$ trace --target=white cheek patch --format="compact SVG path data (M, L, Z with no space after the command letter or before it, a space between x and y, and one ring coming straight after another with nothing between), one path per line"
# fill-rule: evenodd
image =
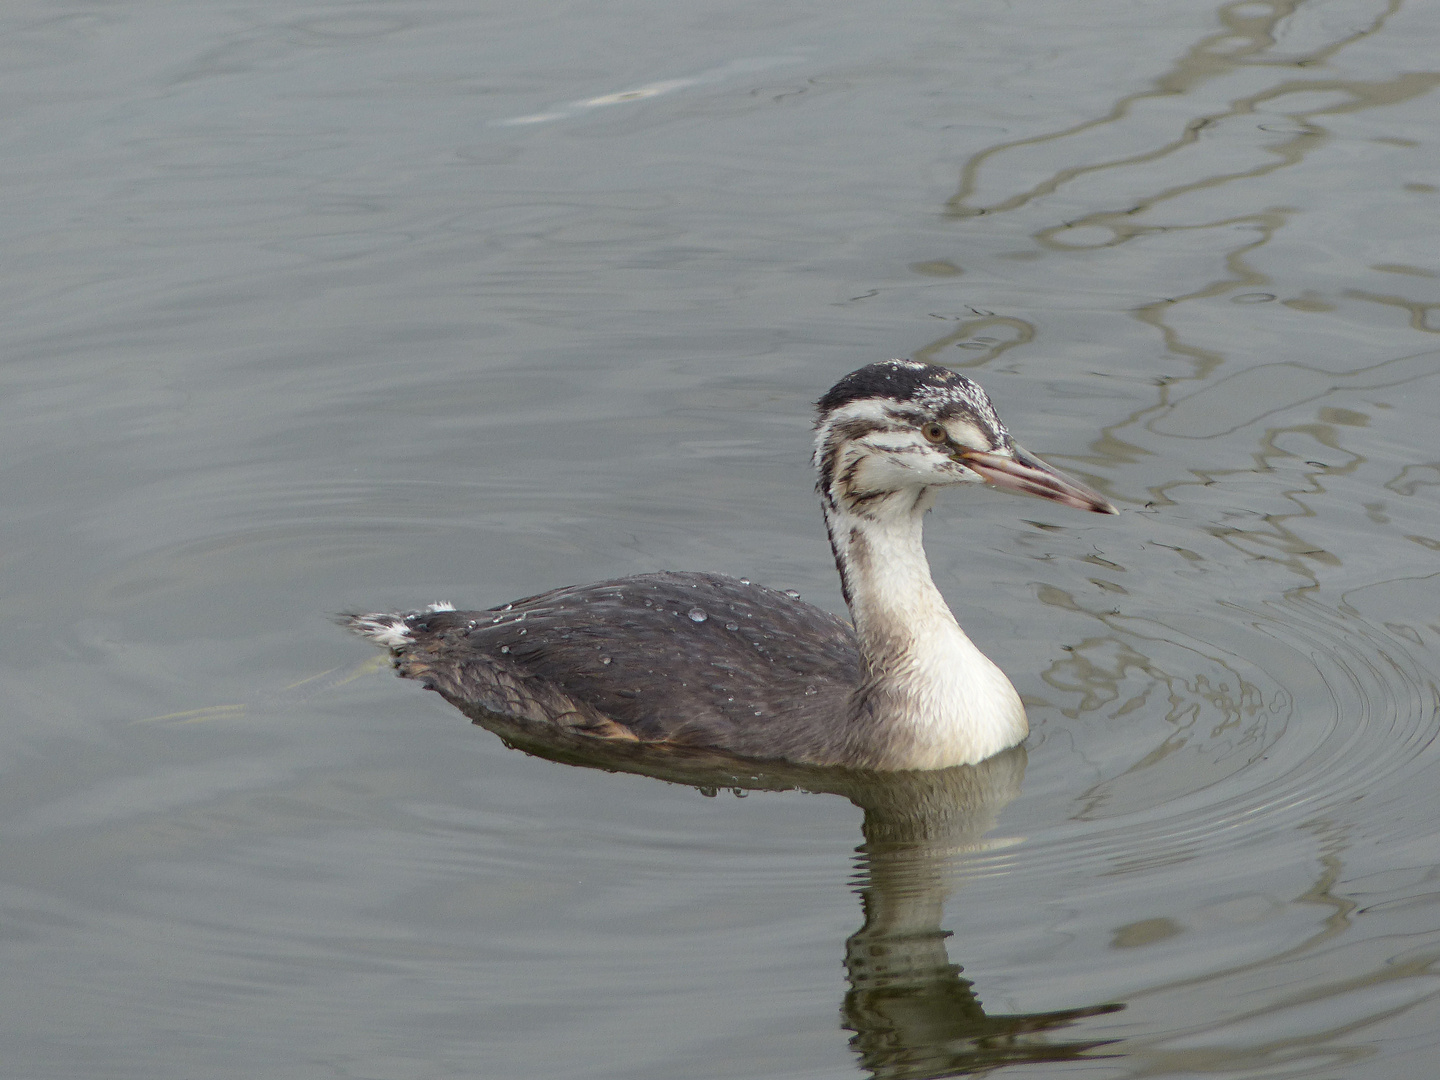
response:
M956 419L946 423L946 428L952 440L960 446L972 449L988 451L992 449L991 441L985 433L974 424L962 419Z
M883 491L894 491L921 486L940 479L941 472L948 463L948 459L935 455L928 446L912 446L903 451L863 453L852 474L850 488L859 494ZM934 456L934 462L924 459Z
M865 494L893 489L896 485L897 475L902 473L903 469L892 462L889 458L866 453L854 469L849 489L858 494Z

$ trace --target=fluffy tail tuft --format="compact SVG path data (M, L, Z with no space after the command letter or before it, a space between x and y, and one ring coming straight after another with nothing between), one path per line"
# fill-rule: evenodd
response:
M411 624L423 614L455 610L454 605L446 602L429 604L424 612L396 613L345 613L336 617L340 624L353 632L371 639L379 645L393 649L399 649L412 640Z

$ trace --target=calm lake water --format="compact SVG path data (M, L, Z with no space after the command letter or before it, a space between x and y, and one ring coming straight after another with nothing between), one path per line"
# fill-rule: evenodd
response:
M1360 0L822 3L159 2L17 2L0 15L0 229L0 559L5 617L0 622L0 1076L20 1078L921 1078L1016 1067L1021 1077L1425 1078L1440 1051L1440 329L1440 4ZM842 610L807 462L811 401L845 371L893 355L951 364L984 382L1021 442L1107 491L1122 515L1107 519L991 492L947 492L927 529L934 576L967 629L1027 696L1034 731L1025 748L974 770L850 791L721 792L544 761L507 748L328 621L339 610L494 604L563 584L675 567L740 574Z

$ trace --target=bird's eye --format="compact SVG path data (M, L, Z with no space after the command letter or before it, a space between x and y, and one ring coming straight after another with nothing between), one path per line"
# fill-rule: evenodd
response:
M944 442L948 439L948 434L945 428L939 423L932 422L924 425L921 429L923 436L932 443L939 444Z

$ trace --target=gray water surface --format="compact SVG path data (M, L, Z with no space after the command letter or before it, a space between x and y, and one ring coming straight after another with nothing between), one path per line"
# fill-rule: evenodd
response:
M19 2L0 15L0 391L0 1076L22 1078L927 1077L1019 1067L1022 1076L1425 1078L1440 1045L1440 685L1440 153L1440 10L1431 2L751 3ZM968 631L1026 695L1034 731L1025 749L975 771L884 785L704 795L695 786L556 763L508 749L328 622L332 611L498 604L563 584L676 567L741 575L843 609L807 464L811 401L849 369L902 354L956 366L983 382L1022 443L1105 490L1122 514L1102 519L990 491L946 493L927 530L934 575Z

